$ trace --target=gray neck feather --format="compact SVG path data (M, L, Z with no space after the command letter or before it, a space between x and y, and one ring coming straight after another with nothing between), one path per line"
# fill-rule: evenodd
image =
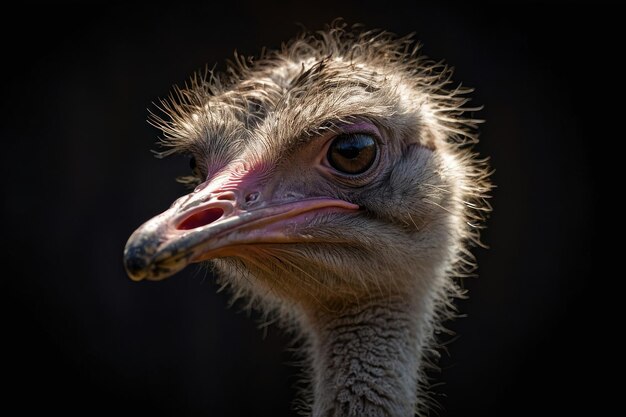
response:
M417 403L418 381L423 321L418 307L404 300L385 299L373 300L345 307L335 312L316 312L308 317L311 337L312 363L314 371L313 387L314 393L312 417L343 417L354 416L371 417L386 416L401 417L414 415Z

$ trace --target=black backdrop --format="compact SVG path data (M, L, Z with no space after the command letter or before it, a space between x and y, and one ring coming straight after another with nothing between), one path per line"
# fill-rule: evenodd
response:
M476 88L473 103L484 105L480 152L491 157L495 173L494 213L483 239L492 249L477 251L480 278L465 281L471 298L458 304L467 317L448 324L460 336L447 346L434 392L442 416L560 414L580 410L597 412L603 402L603 379L594 371L612 365L599 351L604 349L596 315L603 262L596 218L611 215L612 210L599 211L597 185L607 180L601 173L611 149L600 139L619 139L619 119L606 120L607 96L623 77L611 62L620 49L611 44L619 30L618 13L607 7L562 4L462 5L354 1L345 3L284 3L273 7L260 3L182 6L23 6L5 14L1 30L3 43L1 151L3 184L2 370L4 406L29 410L42 407L69 415L139 413L143 415L290 416L297 374L286 338L274 327L258 331L254 317L227 307L228 295L217 292L213 279L194 267L160 283L132 283L124 273L121 257L126 238L142 222L165 208L185 190L173 180L188 170L183 157L158 161L149 153L159 133L144 122L151 103L167 95L172 84L182 85L192 72L217 62L220 69L235 49L244 54L256 54L262 46L275 47L299 31L297 22L316 30L336 17L403 34L415 32L426 54L456 66L455 80Z

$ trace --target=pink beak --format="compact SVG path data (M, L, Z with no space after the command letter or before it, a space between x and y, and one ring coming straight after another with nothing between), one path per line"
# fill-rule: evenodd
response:
M124 261L127 272L131 279L138 281L143 279L158 280L168 277L192 263L220 257L237 256L243 245L292 243L302 243L307 241L307 236L297 232L299 226L309 223L319 213L357 211L359 206L342 200L331 198L310 198L273 201L263 200L261 192L244 193L243 187L223 187L224 183L205 182L193 192L176 200L168 210L146 222L131 235L124 250Z

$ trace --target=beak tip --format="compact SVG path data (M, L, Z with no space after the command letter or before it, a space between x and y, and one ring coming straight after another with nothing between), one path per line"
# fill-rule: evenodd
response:
M134 274L127 271L128 276L132 281L137 282L144 280L146 278L146 274Z
M148 274L147 262L143 258L136 256L129 256L127 253L124 258L124 265L127 273L130 279L137 282L142 280L146 278Z

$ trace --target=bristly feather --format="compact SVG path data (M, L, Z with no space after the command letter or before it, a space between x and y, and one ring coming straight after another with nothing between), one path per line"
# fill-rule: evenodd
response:
M439 164L434 172L424 174L415 190L417 204L407 207L404 213L386 213L382 207L376 215L398 223L414 237L424 230L443 228L443 232L427 237L422 245L429 249L433 239L441 239L448 243L442 257L442 282L433 288L428 302L433 304L431 315L423 324L422 361L436 368L436 334L446 331L440 323L456 315L451 299L465 296L454 278L472 276L476 262L469 248L480 244L479 235L491 207L488 201L492 186L487 160L479 158L471 148L478 140L476 127L482 121L465 115L477 111L481 107L467 107L469 88L452 87L452 68L423 56L411 36L399 37L382 30L362 31L338 21L321 31L302 34L276 51L264 51L258 59L236 55L222 75L209 70L194 76L184 88L175 88L168 100L162 100L157 106L161 114L151 113L150 123L163 131L161 156L179 153L194 155L201 169L198 175L184 178L184 182L196 184L210 177L244 152L247 158L275 162L305 139L335 128L344 123L367 118L394 138L412 138L425 148L436 150ZM350 261L339 258L347 256L353 261L367 263L368 257L380 254L398 255L383 246L375 246L372 238L364 232L365 243L344 250L341 256L322 253L333 248L311 245L307 249L262 247L252 248L239 259L218 260L214 262L223 274L221 282L233 287L235 297L249 299L249 306L260 305L292 325L298 321L283 294L290 292L289 283L279 277L289 275L298 277L301 292L314 299L340 281L339 273ZM380 263L372 265L352 287L339 287L345 297L357 299L362 287L382 294L394 292L398 281L382 282L378 278L387 267L406 273L418 267ZM423 371L419 378L421 389L417 410L421 415L427 407L426 377ZM255 276L269 276L261 290ZM415 272L418 276L429 268L425 267ZM310 275L309 270L320 271L318 276ZM369 196L375 205L377 196Z
M413 40L412 34L401 38L382 30L359 31L361 25L356 25L350 30L342 20L338 19L322 31L311 33L306 32L285 44L277 51L264 51L258 59L235 54L225 73L216 73L208 68L192 77L184 88L175 87L168 100L162 100L156 106L163 115L151 112L149 122L164 132L159 144L165 149L156 154L162 157L176 153L192 154L196 157L211 154L213 160L224 161L237 154L243 141L257 133L255 130L268 112L280 110L289 91L304 94L303 90L310 89L311 107L320 109L321 121L294 127L297 136L316 128L332 128L332 124L364 113L376 115L376 109L355 106L342 113L337 110L346 105L334 106L347 94L336 91L345 85L379 89L375 83L381 77L367 78L354 71L345 71L359 67L366 73L392 78L395 85L405 84L415 97L411 104L423 105L427 101L428 110L433 119L430 123L443 132L442 137L453 145L447 150L454 153L465 168L468 184L464 186L467 222L470 229L467 234L474 244L480 244L478 231L491 208L488 199L492 186L488 179L492 172L488 169L488 158L481 159L471 151L471 145L478 142L477 126L483 120L465 117L465 113L479 111L482 107L463 107L471 100L465 96L474 89L458 86L451 89L453 69L419 54L421 45ZM394 109L394 95L380 101L383 110ZM185 182L199 182L211 174L202 171L202 177L192 180L187 176ZM340 60L344 65L331 70L327 64ZM319 99L326 93L331 97L323 101Z

